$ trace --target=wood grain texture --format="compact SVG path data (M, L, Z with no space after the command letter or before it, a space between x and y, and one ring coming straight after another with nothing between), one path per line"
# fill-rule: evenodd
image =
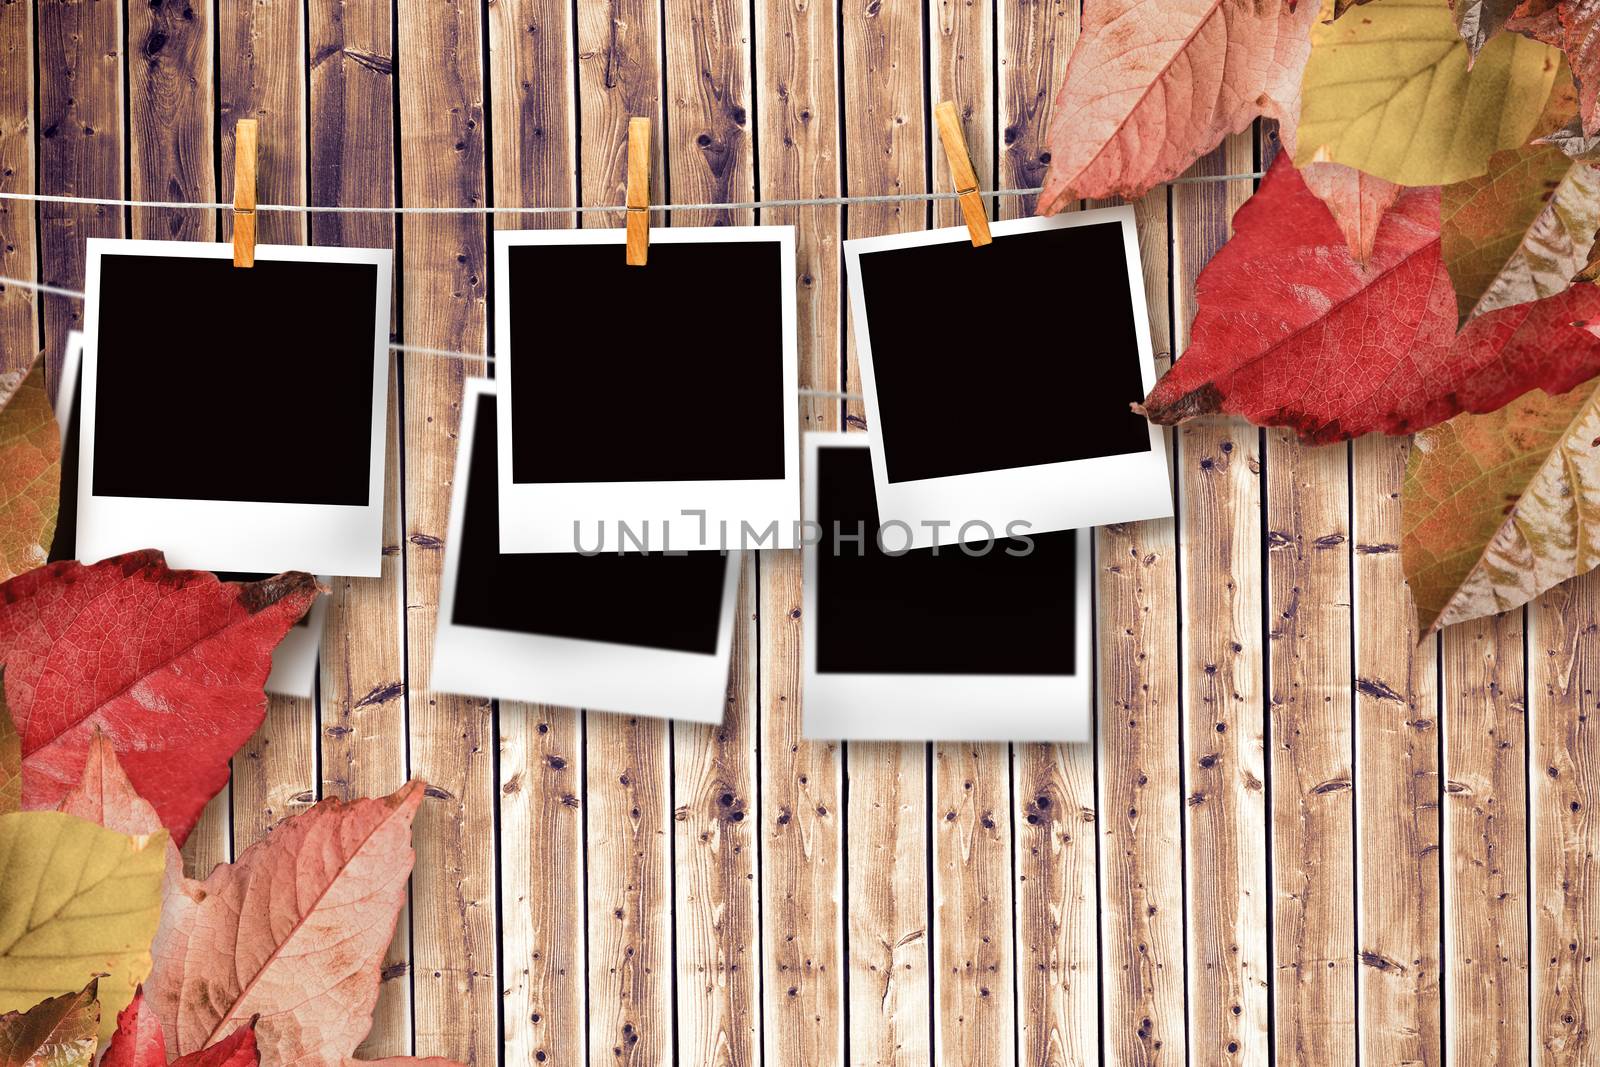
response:
M1353 879L1354 798L1352 741L1349 446L1307 447L1287 431L1266 432L1267 643L1270 721L1273 974L1277 1063L1304 1067L1356 1063Z
M1596 1005L1600 979L1600 866L1597 862L1595 813L1600 806L1600 747L1592 724L1600 675L1596 634L1600 632L1600 574L1590 574L1546 593L1530 605L1531 707L1528 771L1531 794L1531 845L1533 878L1531 1032L1532 1062L1540 1067L1566 1067L1593 1062L1600 1043Z
M489 701L429 692L428 679L464 380L485 372L481 361L422 357L404 362L404 502L409 772L430 784L412 834L417 848L411 895L415 1053L448 1056L473 1064L494 1064L499 1046L497 953L494 711ZM486 201L483 29L480 4L449 0L402 0L397 9L397 47L408 89L400 94L400 189L407 204L484 205ZM458 352L484 352L487 342L487 227L481 215L408 217L404 226L402 336L409 343Z
M1079 5L1068 0L999 0L996 17L999 47L998 64L1001 142L999 167L1002 184L1011 188L1036 188L1042 185L1049 166L1048 133L1052 101L1065 75L1067 62L1080 30ZM1035 212L1037 196L1000 199L1001 218L1027 217Z
M934 745L933 794L933 903L934 987L936 1017L934 1063L1015 1064L1015 964L1011 941L1014 934L1010 754L1006 744L940 743Z
M501 981L501 1055L505 1063L581 1064L587 1055L584 883L584 773L583 716L579 710L503 702L499 711L499 809L502 840L520 843L501 855L500 947L506 971ZM574 31L572 6L550 0L510 0L488 6L494 194L497 205L560 206L577 204L576 103L572 62ZM576 212L496 216L496 226L513 229L576 225Z
M759 706L761 825L762 1060L771 1067L843 1067L845 1046L841 752L836 744L801 739L802 554L794 551L764 552L760 565ZM764 198L834 196L840 192L840 109L837 24L832 6L789 0L757 0L754 21L760 195ZM762 222L796 226L799 379L804 388L841 389L841 209L834 207L764 209ZM840 402L811 398L801 401L801 431L838 429Z
M847 807L846 811L848 980L847 1022L851 1063L921 1065L931 1063L930 1006L928 749L922 744L861 743L846 746ZM906 0L880 0L863 6L846 7L842 13L843 92L846 190L854 195L926 190L928 102L924 99L922 18L919 6ZM928 215L926 202L912 201L849 206L845 225L850 236L869 236L924 228ZM859 394L863 386L852 339L846 355L846 391ZM860 401L846 404L845 428L864 428L865 420Z
M0 192L27 193L35 191L35 145L33 60L35 39L34 0L14 0L0 5ZM0 372L17 370L30 364L39 350L40 308L34 291L0 284ZM0 276L37 280L39 267L36 236L36 209L31 202L2 200L0 204Z
M1096 745L1012 745L1014 839L1016 1009L1020 1063L1050 1067L1099 1063L1101 982ZM999 126L1004 131L995 184L1005 187L1034 187L1041 183L1044 165L1038 161L1049 120L1049 105L1080 27L1076 4L1002 0L996 6ZM1145 262L1153 333L1165 333L1167 322L1167 272L1165 248L1165 194L1162 189L1158 263ZM997 212L1004 219L1027 217L1034 198L999 198ZM1168 346L1163 335L1152 339L1162 350ZM1102 549L1107 535L1096 537Z
M216 201L216 181L213 136L215 110L211 5L183 3L129 4L126 15L130 55L128 65L129 176L132 198L189 201ZM132 232L135 237L174 240L215 240L216 214L207 210L131 209Z
M1181 770L1179 754L1178 549L1173 519L1107 526L1097 531L1098 690L1097 735L1100 814L1099 884L1102 916L1101 962L1105 1059L1142 1067L1186 1063L1187 1055ZM1135 204L1157 374L1169 366L1172 341L1168 296L1169 259L1168 190L1158 189Z
M258 140L255 190L258 203L306 204L305 46L302 11L297 3L218 0L217 111L221 128L221 200L235 201L236 127L240 120L256 119ZM235 757L232 782L232 844L234 854L263 837L272 824L313 804L318 796L316 704L314 700L271 696L264 724ZM256 241L261 244L302 244L307 237L306 216L296 213L260 213L256 215ZM233 236L234 214L224 210L221 237ZM190 104L208 118L212 110L209 100Z
M648 1067L671 1062L674 1055L672 939L670 725L662 721L590 712L586 717L588 901L588 1042L590 1067ZM664 200L667 179L662 137L660 9L647 0L607 0L578 5L578 72L581 197L585 204L618 205L625 201L629 118L652 119L651 202ZM584 226L621 227L621 214L584 215Z
M1441 634L1444 874L1445 1050L1449 1064L1527 1064L1529 1053L1529 919L1526 791L1527 729L1524 689L1524 610L1452 626Z
M933 756L932 803L933 836L933 987L935 1018L933 1062L1003 1065L1015 1062L1015 972L1011 828L1013 799L1008 745L935 744ZM960 188L991 188L994 183L993 51L994 7L992 0L943 0L929 8L928 43L929 99L924 101L925 142L934 191L957 191L951 166L966 172ZM935 201L932 219L937 227L963 225L965 212L958 201ZM942 102L953 104L954 137L936 135ZM972 270L983 270L983 248L971 248ZM954 165L947 156L951 140L960 155Z
M676 934L677 1042L680 1059L709 1067L741 1067L761 1061L758 841L762 820L757 798L757 552L746 552L738 576L739 590L725 719L720 725L673 723L673 918ZM685 202L747 201L755 198L755 142L750 133L751 26L748 5L730 0L663 0L663 32L666 43L665 158L673 199ZM755 222L752 210L673 211L672 225L745 225Z
M391 354L384 492L383 558L380 578L332 578L321 650L319 707L321 795L349 799L390 794L406 780L406 693L404 655L404 588L402 579L399 367ZM307 8L309 185L311 204L369 206L395 203L392 16L388 5L347 5L340 0L311 0ZM410 912L403 912L385 959L373 1028L359 1050L363 1058L403 1054L411 1049ZM394 247L396 234L395 217L382 214L311 214L308 235L312 244L357 247ZM400 301L391 301L392 316L399 316Z
M709 1067L738 1067L761 1062L758 846L759 809L757 801L756 733L757 559L753 551L742 556L725 720L719 725L673 723L674 887L673 911L676 931L677 1040L680 1060Z
M81 0L42 4L36 15L38 126L37 166L40 192L64 196L119 198L124 194L123 20L118 0ZM124 218L120 209L86 204L45 203L38 206L40 279L51 285L80 289L84 280L87 238L124 236ZM57 387L67 332L82 327L83 303L75 299L41 294L47 375L52 395Z
M1185 830L1188 888L1189 1025L1192 1054L1203 1061L1264 1065L1269 1062L1265 784L1260 523L1260 432L1238 419L1198 421L1179 427L1177 461L1180 513L1183 689ZM1247 181L1177 185L1173 190L1175 336L1181 353L1196 309L1193 281L1231 231L1231 217L1253 190ZM1253 167L1253 138L1247 133L1233 136L1197 166L1197 173L1245 173Z
M1437 669L1436 641L1418 642L1409 592L1403 580L1398 549L1401 527L1400 493L1409 443L1372 436L1353 443L1352 533L1354 542L1356 823L1357 827L1356 890L1359 1055L1361 1062L1433 1064L1441 1063L1440 858Z

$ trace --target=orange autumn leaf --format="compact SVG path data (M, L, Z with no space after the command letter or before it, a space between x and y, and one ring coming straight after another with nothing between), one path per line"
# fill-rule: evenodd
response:
M61 441L45 382L43 360L36 358L30 368L0 374L0 582L39 566L47 560L56 524L59 504Z
M1245 129L1259 116L1283 120L1290 141L1299 109L1301 75L1310 54L1310 32L1318 12L1314 0L1265 4L1236 0L1087 0L1082 34L1070 57L1064 82L1057 96L1049 135L1050 167L1039 203L1040 214L1053 214L1077 198L1137 197L1153 186L1176 177L1228 135Z
M203 882L191 882L165 916L153 950L156 961L144 993L160 1020L167 1050L183 1056L208 1047L253 1018L262 1062L269 1067L344 1067L367 1032L378 993L382 960L404 903L412 863L411 824L423 797L423 784L413 781L389 797L345 802L331 798L279 824L267 838L245 850L232 864L219 864Z
M1358 264L1365 266L1371 259L1380 223L1401 192L1401 186L1340 163L1328 162L1312 162L1301 168L1301 174L1311 192L1325 203L1345 236L1352 256Z

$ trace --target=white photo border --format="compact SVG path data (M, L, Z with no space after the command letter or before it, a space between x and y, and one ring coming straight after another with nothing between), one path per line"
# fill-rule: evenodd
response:
M74 330L68 332L64 346L62 369L53 408L58 425L62 449L67 447L72 406L80 381L84 340L83 331ZM63 462L70 462L69 457L63 456Z
M363 506L102 496L93 494L101 267L103 255L232 260L232 245L224 243L91 238L87 240L86 285L79 464L77 554L82 560L94 561L137 549L159 547L174 568L275 573L296 570L341 576L376 577L381 574L392 264L391 250L312 246L257 245L256 261L357 263L376 267L368 499ZM243 324L251 313L278 313L282 310L240 308Z
M724 721L741 563L739 550L728 551L716 653L707 654L464 626L453 621L471 453L480 396L498 394L496 380L470 379L466 382L429 686L435 691L716 724Z
M749 479L518 484L512 481L512 422L509 399L512 379L509 248L533 245L615 245L620 258L627 235L624 229L497 230L494 235L496 342L496 380L501 382L498 425L501 543L504 552L571 552L576 534L566 519L552 520L550 515L577 516L584 525L582 549L618 550L616 522L627 522L631 531L649 530L651 549L693 550L749 547L741 537L741 522L749 522L758 538L775 519L778 525L776 544L761 543L761 547L796 548L800 508L798 326L796 284L796 237L793 225L652 228L653 244L774 242L780 251L783 366L778 399L783 416L785 471L783 479ZM589 536L596 518L607 522L604 538Z
M1067 675L1007 675L820 672L818 668L818 545L809 537L803 551L803 735L807 740L982 741L1087 742L1091 737L1093 713L1094 645L1092 638L1092 538L1088 529L1078 529L1075 573L1074 673ZM869 448L863 433L807 432L805 444L805 515L808 526L817 522L818 455L826 447Z
M999 535L1014 521L1028 521L1027 533L1041 533L1171 516L1174 509L1165 435L1157 425L1149 425L1149 451L899 482L888 481L878 394L860 266L861 254L970 241L967 227L958 226L844 241L843 249L848 282L852 328L860 364L877 500L882 522L903 521L911 527L913 548L987 539L982 523ZM991 223L994 238L1116 221L1122 229L1142 385L1146 396L1154 388L1156 377L1133 206L1126 205ZM969 429L952 425L949 434L991 435L999 431L974 423ZM989 309L972 309L973 314L987 314Z

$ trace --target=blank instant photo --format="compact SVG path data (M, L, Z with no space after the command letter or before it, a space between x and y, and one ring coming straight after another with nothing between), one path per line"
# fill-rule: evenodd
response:
M505 552L570 552L577 548L673 550L745 547L795 547L799 515L799 424L794 229L788 226L652 228L647 266L626 265L623 230L544 230L495 233L500 543Z
M852 323L861 365L874 478L882 517L911 525L917 547L982 539L1012 530L1040 533L1171 515L1173 507L1163 435L1130 407L1152 390L1156 380L1133 209L1125 206L994 223L992 245L975 249L965 226L845 241Z
M320 574L376 577L380 574L391 263L389 250L259 245L253 268L234 268L230 244L89 239L78 495L77 558L95 560L138 548L159 547L175 568L276 573L297 570Z
M711 551L660 553L503 553L500 548L496 381L467 381L430 685L437 691L715 723L724 721L740 553Z
M864 434L810 433L806 437L805 499L808 533L804 556L804 655L803 732L808 739L895 740L1088 741L1092 693L1090 539L1086 530L1032 534L1023 539L907 550L908 532L899 524L879 525L868 446Z
M60 512L49 561L54 562L75 558L78 455L81 419L81 397L78 389L84 334L74 330L68 334L55 407L62 445ZM264 686L267 693L308 699L313 695L328 596L319 595L307 613L295 624L273 650L271 671ZM219 580L247 582L266 579L269 573L218 573ZM330 579L322 577L318 579L326 585Z

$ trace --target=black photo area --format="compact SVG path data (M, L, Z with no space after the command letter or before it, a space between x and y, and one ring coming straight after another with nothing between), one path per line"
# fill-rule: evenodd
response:
M1149 451L1147 421L1128 408L1144 396L1122 226L1110 222L1001 236L985 248L973 248L967 240L861 254L859 260L888 482L902 482ZM952 430L952 406L979 416L967 430ZM971 396L952 394L953 383L967 383Z
M1008 555L1006 550L1026 552L1025 542L997 539L983 556L967 555L960 546L914 550L895 556L882 552L877 543L878 519L869 453L865 448L826 447L819 450L817 500L822 542L817 549L818 671L822 673L1068 675L1075 673L1076 591L1076 531L1032 535L1034 549L1026 555ZM891 525L883 539L893 549L904 543L904 531ZM863 542L835 541L835 529L850 537L856 533L863 522Z
M234 268L230 259L105 255L101 259L93 493L103 496L362 506L368 504L372 422L374 323L378 286L390 284L371 264L258 261L252 269Z
M628 266L620 245L527 245L508 248L511 384L510 408L513 420L512 478L515 483L575 483L783 479L785 471L784 405L795 401L783 393L783 262L778 241L651 244L647 267Z
M695 552L680 556L609 553L591 556L557 553L500 554L499 549L496 414L495 397L480 396L471 455L452 618L455 625L685 652L716 654L728 561L718 551Z

